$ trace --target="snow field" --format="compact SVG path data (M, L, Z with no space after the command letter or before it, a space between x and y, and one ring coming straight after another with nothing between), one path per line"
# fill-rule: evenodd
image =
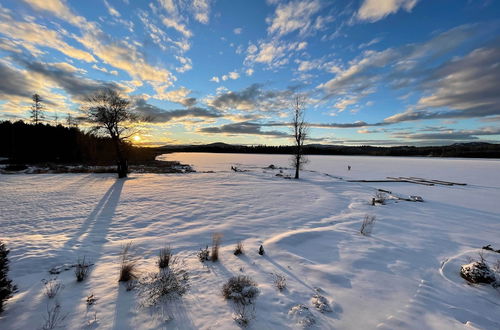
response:
M255 319L250 322L250 329L284 329L301 327L288 313L293 306L304 303L317 321L311 328L326 329L394 328L417 329L500 329L500 293L490 286L467 285L459 275L460 265L466 263L468 256L475 258L481 246L488 244L499 248L500 208L495 201L500 201L499 162L472 160L443 164L430 159L426 171L419 165L420 172L410 175L467 182L469 186L423 186L404 183L364 184L346 182L326 176L324 172L344 177L379 178L385 175L407 176L405 159L375 166L363 165L370 171L362 173L356 157L348 160L353 168L349 173L343 164L331 168L313 159L308 168L319 172L304 172L300 181L282 179L274 176L277 171L261 170L266 165L286 166L284 157L278 165L275 158L239 159L251 172L235 173L228 169L234 160L229 157L215 162L202 157L216 173L167 174L135 174L125 181L108 174L6 175L0 177L0 239L5 240L11 251L11 277L19 287L19 293L8 302L6 311L0 319L1 329L36 329L42 325L49 299L44 294L41 279L50 277L48 270L54 266L74 262L85 254L94 264L87 280L77 283L72 269L61 273L57 277L66 287L56 296L65 315L64 328L80 330L97 311L97 323L93 327L104 329L238 329L232 318L233 305L222 298L221 288L230 276L249 275L259 286L260 294L255 301ZM136 252L140 257L139 268L142 273L157 271L156 258L159 249L167 244L183 259L190 274L190 289L185 296L155 309L139 308L140 298L118 283L120 251L123 245L131 241L136 245ZM395 202L373 207L369 204L376 187L407 195L422 195L425 203ZM211 244L212 233L223 233L219 262L200 263L196 255L199 249ZM377 219L372 235L368 238L358 233L365 214L375 215ZM311 297L318 292L328 300L333 312L321 313L312 306ZM272 273L283 274L287 280L287 289L280 293L274 286ZM238 240L243 241L245 254L239 257L232 254ZM88 312L85 300L92 292L98 299ZM500 257L488 251L485 255L492 262ZM261 243L266 253L263 257L256 253Z

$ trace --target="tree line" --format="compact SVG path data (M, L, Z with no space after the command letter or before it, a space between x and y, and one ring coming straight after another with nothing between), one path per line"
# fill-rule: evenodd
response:
M99 136L91 132L85 132L77 127L66 127L61 125L41 124L33 124L20 121L15 122L3 121L0 125L0 157L8 157L10 163L41 163L45 162L60 163L72 163L98 165L116 165L116 149L111 137ZM124 153L131 162L140 162L154 160L156 153L153 149L133 146L124 141L123 146Z

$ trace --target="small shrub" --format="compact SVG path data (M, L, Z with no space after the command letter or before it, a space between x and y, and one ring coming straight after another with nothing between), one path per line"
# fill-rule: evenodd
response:
M244 254L243 245L241 241L239 241L236 246L233 253L235 253L233 254L237 256L243 254Z
M210 257L212 262L214 262L218 261L219 257L219 253L220 243L222 238L222 234L218 233L214 233L212 237L212 244L211 255Z
M49 330L61 327L61 323L63 322L67 315L62 315L61 312L61 307L59 303L54 303L51 308L49 303L48 305L47 303L47 314L44 318L44 323L41 328L43 330Z
M158 260L158 265L160 269L166 268L170 266L169 265L170 261L173 256L172 251L170 247L165 247L161 249L160 250Z
M88 275L90 268L92 264L88 261L87 261L85 255L82 260L79 257L76 265L75 268L75 275L78 282L80 282L84 280Z
M273 279L273 283L276 288L281 292L283 292L286 288L287 285L286 278L284 275L276 273L272 273Z
M260 245L258 252L258 254L262 256L263 254L264 256L265 252L263 246L264 245Z
M236 303L234 307L233 319L240 327L245 328L249 325L250 321L255 318L255 306L253 305L242 304L240 303Z
M64 288L64 286L61 282L57 280L57 276L52 278L48 280L44 279L42 279L42 283L44 284L44 291L46 296L50 299L54 298L58 293L60 291Z
M307 306L306 306L302 304L301 304L293 306L289 311L288 314L294 318L298 324L305 328L309 327L315 324L316 320L314 316Z
M377 191L375 194L374 198L374 202L376 203L380 203L380 204L384 205L388 197L387 193L381 191Z
M95 304L97 300L97 299L93 293L92 293L88 296L87 296L86 300L87 306L91 306Z
M373 230L374 224L375 226L376 217L372 215L366 215L363 221L360 229L360 233L365 236L370 236Z
M137 275L137 259L132 254L133 245L131 241L123 246L123 249L121 253L121 264L120 271L119 282L128 282L132 280L136 280L138 276Z
M162 269L157 273L151 273L139 280L138 284L139 294L142 298L141 305L148 307L153 306L166 299L175 299L185 294L189 287L189 274L184 268L184 264L177 259L171 260L170 267Z
M17 288L8 277L9 265L8 255L10 251L6 247L4 243L0 240L0 313L3 311L4 303L7 299L11 298L13 294L17 291Z
M319 294L315 294L311 299L311 303L316 309L322 313L328 312L332 312L332 308L331 308L329 303L327 299L323 296Z
M254 298L258 297L259 291L257 285L250 277L243 275L237 275L239 276L232 277L224 284L222 290L222 294L225 299L232 300L238 304L251 304Z
M207 245L205 249L200 249L200 250L197 255L199 259L202 263L209 260L209 257L210 253L208 247Z

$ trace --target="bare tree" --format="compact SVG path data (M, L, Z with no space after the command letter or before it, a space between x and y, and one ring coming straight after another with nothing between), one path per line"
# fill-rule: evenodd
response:
M83 109L87 121L94 124L93 131L103 133L111 138L114 144L116 153L118 178L122 178L127 177L128 169L128 164L124 150L125 140L134 133L126 135L130 130L133 122L139 120L130 107L130 101L124 98L116 91L112 89L102 89L86 98L86 104Z
M32 121L34 124L38 124L42 120L44 119L42 100L39 94L36 93L32 95L32 98L33 102L31 108L31 113L30 117Z
M303 153L303 148L305 140L308 134L308 126L304 119L305 113L305 106L306 100L303 95L295 95L292 102L292 121L293 137L295 149L295 152L292 159L293 165L295 169L295 179L299 179L299 174L300 170L307 161Z

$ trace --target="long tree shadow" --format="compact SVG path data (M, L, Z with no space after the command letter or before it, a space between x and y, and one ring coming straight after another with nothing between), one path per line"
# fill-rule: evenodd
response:
M61 251L65 252L69 249L78 253L78 254L89 253L95 254L99 252L99 248L106 243L106 237L113 217L119 202L125 180L122 179L114 181L116 182L111 186L98 203L94 209L89 215L73 238L67 241Z

